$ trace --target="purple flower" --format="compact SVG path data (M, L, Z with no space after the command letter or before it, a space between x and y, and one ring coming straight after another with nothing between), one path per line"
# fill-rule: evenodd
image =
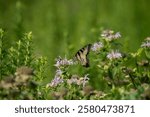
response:
M59 77L58 77L54 76L56 77L50 82L52 83L47 84L47 87L55 87L61 83L65 82L64 81L63 78Z
M56 75L54 76L61 76L63 73L63 71L59 69L57 70L56 71Z
M120 32L114 33L114 31L110 30L104 30L101 35L102 37L109 41L115 40L121 37L121 36Z
M97 51L103 47L103 43L101 42L96 42L98 43L94 43L91 48L92 51Z
M120 54L118 51L114 51L112 50L107 56L108 59L117 59L122 58L121 52Z
M56 73L54 78L51 82L47 84L47 87L55 87L61 83L64 82L63 78L62 77L63 71L59 69L55 71L57 72Z
M56 63L57 64L53 65L59 68L62 66L73 65L74 63L72 59L69 60L65 59L67 58L63 59L60 57L56 59Z

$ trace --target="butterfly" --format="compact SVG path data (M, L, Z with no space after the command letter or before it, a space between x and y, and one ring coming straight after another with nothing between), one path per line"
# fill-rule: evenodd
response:
M85 46L79 50L78 51L75 55L76 60L77 60L85 67L89 67L89 61L88 57L87 57L90 51L92 45L90 44L89 44Z

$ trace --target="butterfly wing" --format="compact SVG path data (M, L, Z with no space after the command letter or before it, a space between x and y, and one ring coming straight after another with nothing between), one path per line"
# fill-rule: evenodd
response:
M91 45L92 44L89 44L85 46L78 51L75 55L76 59L79 61L80 61L81 64L85 67L89 67L89 61L88 57L87 57L90 51Z

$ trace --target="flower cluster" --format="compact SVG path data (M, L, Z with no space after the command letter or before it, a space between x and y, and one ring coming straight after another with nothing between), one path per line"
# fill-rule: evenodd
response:
M34 75L34 73L33 69L29 68L25 66L23 66L21 67L16 69L15 76L15 80L16 82L23 83L29 80L30 76Z
M85 87L89 80L88 74L87 73L84 77L80 77L76 75L73 75L70 80L69 78L67 81L68 84L72 84L83 85L81 86Z
M113 33L115 32L112 30L104 30L101 35L101 36L109 41L110 41L120 38L121 36L120 32Z
M120 54L118 51L116 51L112 50L109 54L108 52L107 58L111 60L113 59L117 59L122 58L121 52Z
M53 66L57 66L55 67L60 68L62 66L64 66L73 65L74 63L72 59L68 60L66 59L68 58L63 59L60 57L56 59L56 64Z
M63 67L64 69L64 65L65 66L73 65L74 63L72 59L69 60L66 58L63 59L60 57L56 59L56 64L53 65L56 67L57 67L55 76L53 80L45 86L48 87L55 87L64 82L63 75L64 71Z
M87 83L88 83L89 79L88 75L90 74L86 74L82 79L81 77L81 82L83 86L84 88Z
M150 41L145 41L147 42L143 42L141 46L141 47L150 48Z
M48 83L46 87L55 87L61 83L65 82L64 81L62 77L62 75L63 71L59 69L55 71L57 72L56 73L54 79L49 83Z
M95 52L99 50L103 47L103 43L101 42L97 42L93 44L91 48L91 50Z
M72 84L78 84L79 86L78 80L79 82L78 78L79 80L79 76L78 75L74 75L69 79L68 78L67 83L71 85Z
M64 81L63 78L59 77L55 77L51 82L52 83L47 84L47 87L55 87L61 83L65 82Z
M53 80L49 83L48 83L46 87L55 87L62 83L66 81L66 83L70 85L75 84L81 86L82 84L82 87L85 87L89 80L88 74L87 74L83 77L79 77L78 75L74 75L69 79L65 80L62 78L62 74L59 73L63 71L57 71L57 72Z
M6 77L4 81L2 80L0 84L2 86L0 87L7 88L9 89L10 88L16 87L20 85L21 86L22 85L23 86L27 85L28 82L34 74L33 68L32 70L31 68L24 66L21 67L16 69L15 75L11 75L7 77Z
M21 66L23 67L17 68L17 69L15 73L15 74L7 76L8 77L4 77L4 79L0 81L0 90L1 94L0 98L1 97L8 99L19 99L17 98L26 99L35 99L35 95L38 93L34 90L36 89L38 85L37 82L34 81L32 77L34 76L34 72L33 69L30 68L26 66ZM29 93L30 93L34 91L35 93L30 95Z
M150 41L150 37L148 37L144 40L149 41Z

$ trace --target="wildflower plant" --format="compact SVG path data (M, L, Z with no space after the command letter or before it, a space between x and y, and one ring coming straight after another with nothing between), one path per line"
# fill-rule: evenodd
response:
M146 54L146 60L142 60L141 62L138 62L141 58L143 52L147 52L149 48L149 40L144 40L146 41L142 43L141 48L140 48L134 53L129 53L121 52L118 47L119 46L113 46L116 44L120 44L117 40L122 37L119 31L115 33L115 32L111 30L104 30L99 38L100 39L99 41L92 44L91 49L92 57L90 58L93 64L89 69L87 74L83 77L76 75L70 73L68 67L74 65L76 65L74 61L71 61L65 58L66 59L59 58L56 62L55 67L57 68L56 73L54 78L51 82L49 86L54 87L55 87L55 89L53 93L52 92L53 99L142 99L150 97L145 93L145 89L141 83L144 83L148 85L147 87L150 87L148 84L150 80L149 63L149 59ZM67 91L62 96L60 88L63 88L61 87L65 87L65 91ZM96 83L100 85L98 90L94 89L93 84L97 84ZM136 64L132 66L129 65L128 62L134 60ZM131 89L135 93L129 93ZM138 96L133 96L136 95Z
M5 33L1 28L0 31L0 55L1 59L0 60L1 78L0 85L1 83L0 92L0 99L38 99L39 97L38 93L39 94L40 93L39 89L42 89L42 82L41 84L37 84L45 78L45 72L46 68L45 67L46 63L46 59L43 58L45 57L37 58L35 57L33 53L33 47L32 42L33 44L32 37L32 32L26 33L24 35L21 39L17 41L15 45L8 48L4 45L6 45L5 37Z
M0 84L0 99L150 99L150 67L150 47L149 45L150 41L149 37L144 40L139 48L136 52L126 52L122 51L119 45L121 45L118 40L121 40L122 35L118 32L111 30L104 30L100 35L97 42L93 42L90 47L89 59L90 63L90 67L85 67L79 62L75 61L74 58L60 57L56 58L54 63L55 71L53 78L50 78L47 72L47 68L49 67L49 63L46 57L36 57L34 54L33 42L32 37L32 32L25 33L21 39L16 42L16 44L10 47L5 47L5 32L0 28L0 59L1 57L0 66L1 71ZM82 54L83 49L81 49L79 54ZM45 78L49 80L49 82L45 82Z
M99 49L103 48L103 43L101 42L97 42L93 44L91 48L91 50L95 52L101 50Z
M85 87L89 85L89 83L90 77L89 79L88 74L83 75L85 76L81 76L74 74L73 74L68 70L70 70L69 67L75 67L77 64L77 62L72 59L68 59L65 57L64 59L60 57L56 59L56 63L54 65L56 69L55 75L53 79L46 85L46 87L50 92L49 98L50 96L53 99L83 99L84 97L83 92L82 92ZM62 94L61 90L63 86L63 90L65 90L65 92L62 98Z
M116 32L116 33L112 30L105 30L101 33L101 37L106 40L108 41L112 41L117 39L121 37L121 36L120 32Z

